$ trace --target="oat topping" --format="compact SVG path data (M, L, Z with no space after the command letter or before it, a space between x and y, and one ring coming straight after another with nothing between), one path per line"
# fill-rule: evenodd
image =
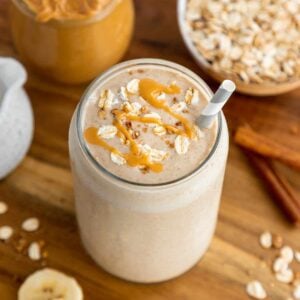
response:
M157 113L155 112L152 112L145 114L144 117L149 118L161 120L161 116ZM151 127L155 127L158 125L155 123L148 123L148 126Z
M0 202L0 215L3 214L5 214L7 212L8 208L7 204L5 202L1 201Z
M166 100L166 94L162 92L157 96L158 101L159 100Z
M211 0L207 1L199 0L189 0L186 13L186 20L189 30L190 37L196 48L213 70L226 76L246 83L282 83L297 79L300 75L300 3L296 0L261 1L253 0L236 1L232 0L225 1Z
M129 83L128 81L127 88L126 86L128 92L132 94L137 94L139 90L139 80L137 79L132 79Z
M184 101L189 105L192 104L190 105L195 105L199 103L199 91L193 88L189 88L186 92Z
M188 138L186 136L178 135L175 140L175 148L176 152L180 155L187 153L190 143Z
M162 150L158 150L150 147L150 146L146 144L141 146L143 152L147 153L148 154L151 161L156 162L160 162L167 158L168 156L168 152Z
M111 158L112 162L113 162L118 165L122 165L126 164L126 160L121 156L120 155L113 152L111 152Z
M117 128L115 126L111 125L103 125L105 126L101 126L98 130L98 135L105 139L110 139L114 138L117 133Z
M201 139L204 138L204 133L196 124L194 127L196 133L196 137L197 139Z
M124 101L129 101L129 97L126 87L121 87L119 92L120 98Z
M171 106L171 109L175 111L176 112L181 112L185 109L187 108L186 102L181 101L181 102L176 103Z
M165 135L167 132L165 128L165 127L158 125L156 125L153 129L153 133L156 135L161 136Z
M39 220L36 218L29 218L25 220L22 224L22 229L28 232L32 232L38 230L40 223L39 225Z
M101 92L100 97L98 104L98 106L100 109L104 109L107 110L112 108L112 106L118 103L118 99L117 99L112 91L106 89Z

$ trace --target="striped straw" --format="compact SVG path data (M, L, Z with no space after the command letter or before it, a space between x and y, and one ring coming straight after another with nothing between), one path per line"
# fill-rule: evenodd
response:
M224 80L216 92L213 96L211 100L203 110L201 114L196 121L197 125L201 128L199 129L208 128L209 128L215 118L225 104L228 100L234 91L236 87L234 83L230 80Z

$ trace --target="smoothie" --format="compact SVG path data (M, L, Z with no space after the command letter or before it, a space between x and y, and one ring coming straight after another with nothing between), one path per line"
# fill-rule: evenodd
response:
M189 269L202 257L209 245L215 228L228 148L228 133L224 117L220 114L217 119L210 128L201 131L195 124L195 120L211 97L211 91L199 77L185 68L173 63L160 60L142 59L123 63L112 68L95 81L87 90L72 119L69 138L70 153L74 180L76 210L81 236L86 249L99 265L109 272L125 279L140 282L155 282L169 279L179 275Z
M201 111L208 101L207 96L186 76L176 71L154 66L145 66L141 68L132 68L121 71L98 86L90 97L83 113L84 138L92 155L98 162L102 166L109 172L130 182L155 184L173 181L194 171L208 155L215 141L217 132L217 121L208 129L200 130L195 123L195 119L200 115Z

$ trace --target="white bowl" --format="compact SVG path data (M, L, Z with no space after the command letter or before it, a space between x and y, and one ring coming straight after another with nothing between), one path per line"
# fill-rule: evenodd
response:
M185 20L185 16L187 0L177 0L177 17L180 31L185 44L194 59L201 68L209 75L216 80L221 82L226 79L230 79L234 81L239 92L251 95L260 96L264 96L275 95L285 93L300 87L300 79L296 79L285 83L270 83L256 84L252 83L248 84L225 75L217 72L212 69L210 65L206 60L199 52L192 41L190 36L189 29ZM202 0L205 1L210 1L208 0Z

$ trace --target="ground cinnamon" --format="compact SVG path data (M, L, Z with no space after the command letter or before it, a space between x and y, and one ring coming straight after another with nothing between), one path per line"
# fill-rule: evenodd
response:
M300 169L300 153L264 136L256 132L249 126L245 125L238 128L234 138L236 143L242 147L269 158L277 159L290 166L294 168Z
M300 226L300 201L299 196L295 193L287 180L283 176L278 173L272 164L270 160L258 155L254 154L249 151L245 151L251 163L255 168L271 192L274 196L274 198L280 206L292 223Z

